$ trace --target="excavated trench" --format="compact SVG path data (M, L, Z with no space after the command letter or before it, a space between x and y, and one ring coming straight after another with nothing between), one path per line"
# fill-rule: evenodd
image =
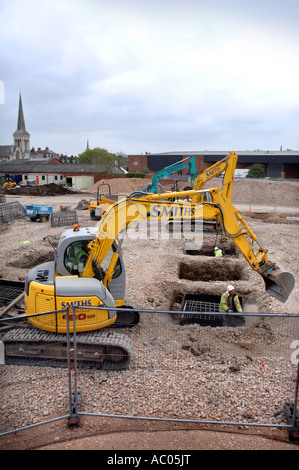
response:
M199 246L194 242L186 242L184 246L184 253L188 255L195 256L205 256L214 257L214 250L216 246L222 249L225 255L231 257L241 257L234 243L229 240L215 240L215 237L212 238L204 239L203 244Z
M179 324L182 325L193 323L198 323L203 326L243 326L245 323L245 316L235 316L231 315L227 316L219 313L219 296L206 294L185 294L181 302L180 309L183 312L198 312L195 314L187 314L181 313L179 316ZM239 301L243 307L243 299L239 295Z
M199 256L196 260L193 256L191 260L184 260L179 263L178 275L180 279L184 279L192 281L212 282L219 281L224 281L228 282L238 280L247 280L248 276L244 268L244 264L243 260L232 259L228 258L206 258Z
M22 255L14 259L7 263L7 266L13 267L21 269L29 269L34 267L38 265L49 261L53 261L54 257L54 253L53 250L42 252L44 253L36 253L31 250L27 253L22 253Z
M238 281L242 281L244 287L244 281L249 281L249 275L247 263L239 255L234 245L229 241L216 244L225 251L225 256L220 258L215 258L214 254L215 240L213 240L196 249L192 246L184 247L185 256L181 258L178 264L178 282L173 291L169 309L179 311L197 312L196 315L189 315L181 313L178 316L180 325L191 323L198 323L204 326L241 326L245 324L245 320L243 316L236 316L232 319L225 318L219 311L220 299L228 284L238 284ZM249 299L248 298L248 288L245 292L237 288L236 290L244 312L258 312L258 307L250 302L250 310L248 310Z

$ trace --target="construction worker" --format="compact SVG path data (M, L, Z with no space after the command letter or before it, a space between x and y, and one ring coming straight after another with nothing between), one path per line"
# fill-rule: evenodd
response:
M229 312L227 313L235 312L242 313L243 311L238 297L233 286L228 284L226 292L223 293L221 297L220 306L220 312Z
M83 271L85 264L88 258L88 245L85 241L85 243L83 243L82 247L77 250L76 251L76 259L78 264L78 268L79 274Z
M221 257L223 256L223 252L222 249L221 249L217 247L214 248L214 253L215 257Z

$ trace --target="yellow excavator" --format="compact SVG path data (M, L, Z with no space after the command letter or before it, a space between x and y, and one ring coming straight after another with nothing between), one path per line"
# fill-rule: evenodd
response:
M16 188L16 182L10 179L9 175L5 175L5 176L0 177L0 189L7 191L11 190L12 189Z
M188 226L192 221L211 220L216 222L218 230L233 241L235 245L254 271L261 276L265 283L266 292L282 302L286 301L294 287L294 278L292 274L281 270L274 262L268 259L268 250L261 246L256 236L220 188L212 188L208 190L194 190L157 194L149 194L125 198L111 206L102 218L97 227L85 228L74 227L63 232L57 247L54 261L37 266L28 272L25 283L26 312L29 322L36 328L13 329L4 336L6 360L13 363L16 358L26 360L60 361L65 354L65 334L69 328L72 333L75 321L79 339L78 362L91 362L98 368L117 370L127 367L130 362L132 354L132 344L127 336L109 328L108 332L97 331L114 325L125 326L132 326L139 322L138 313L134 308L131 313L125 304L125 269L122 258L121 249L124 231L136 222L147 221L154 224L161 219L168 220L179 220ZM65 308L71 309L71 316L67 316ZM45 315L30 316L44 312L50 312ZM197 200L203 201L198 203L192 201Z

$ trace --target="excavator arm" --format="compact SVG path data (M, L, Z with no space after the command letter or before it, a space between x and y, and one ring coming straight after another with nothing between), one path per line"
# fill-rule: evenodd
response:
M232 240L238 249L254 271L261 275L265 282L266 292L283 302L286 301L294 286L294 277L290 273L282 271L276 264L268 259L268 250L261 246L256 236L226 196L223 191L218 188L214 188L207 190L194 190L157 194L150 194L139 197L126 198L113 205L102 218L97 229L96 238L89 244L90 252L82 277L93 277L100 269L101 264L115 239L133 223L144 220L169 219L177 219L188 222L192 220L215 220L223 234ZM107 288L113 272L113 266L110 265L103 280ZM204 202L200 203L188 202L204 196ZM179 198L186 198L183 200L172 201ZM116 263L116 259L112 259L111 263Z
M82 276L85 277L92 277L99 268L114 241L125 230L134 223L147 220L170 219L199 220L202 216L203 206L199 204L195 205L191 205L187 199L182 201L171 201L171 198L186 197L194 193L193 189L189 191L185 191L143 195L139 193L140 197L134 196L122 199L109 208L99 223L97 229L96 237L89 245L90 252Z
M191 155L185 158L181 161L166 167L160 171L155 174L152 179L152 182L147 185L146 191L152 193L158 193L159 186L158 181L164 177L172 174L176 172L180 171L185 168L189 168L191 182L192 186L197 176L195 161L195 157Z
M197 176L198 177L194 180L193 189L196 190L200 190L204 189L205 183L215 177L225 172L223 182L223 186L222 190L227 199L231 200L231 196L233 185L234 177L234 173L237 163L238 157L234 151L230 151L229 155L220 161L209 167ZM199 202L195 195L193 202Z

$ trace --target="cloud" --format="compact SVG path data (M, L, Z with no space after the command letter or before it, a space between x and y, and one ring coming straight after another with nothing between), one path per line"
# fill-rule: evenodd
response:
M0 80L5 84L5 105L0 105L1 144L10 143L16 125L18 93L21 88L26 123L31 136L31 144L42 147L47 145L59 152L74 154L82 151L88 138L91 146L101 146L114 151L122 150L128 153L163 151L181 149L223 148L233 141L236 149L253 148L278 148L282 144L295 149L299 145L297 116L299 107L298 63L297 58L299 35L297 27L299 12L298 2L294 0L256 0L237 2L230 0L184 0L121 1L87 0L42 1L3 0L0 7L1 23L0 39L3 45L0 54L2 69Z

